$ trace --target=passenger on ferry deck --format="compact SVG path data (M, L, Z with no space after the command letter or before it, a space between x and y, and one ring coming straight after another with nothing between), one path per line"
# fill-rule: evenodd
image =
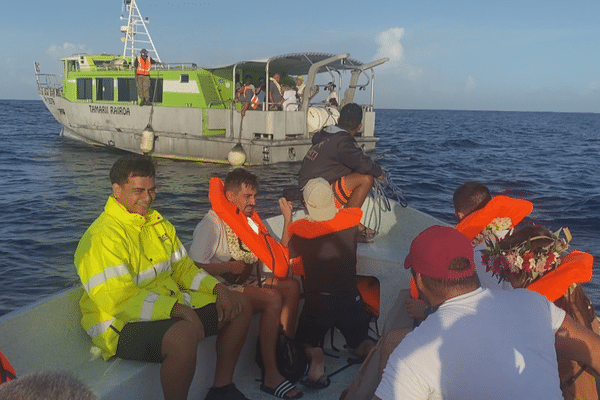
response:
M283 93L283 97L284 101L282 105L284 111L298 111L297 97L297 93L294 87L282 86Z
M138 96L140 99L140 106L151 104L150 99L150 72L152 65L158 63L148 55L147 49L142 49L139 56L135 58L133 66L135 71L135 77Z
M304 187L309 180L318 177L325 178L331 185L334 193L337 208L348 207L361 207L365 200L373 184L374 178L383 180L385 176L383 170L369 156L365 155L355 138L362 126L362 108L358 104L350 103L342 108L337 126L326 127L312 137L312 146L304 157L299 174L299 186ZM364 241L371 241L370 237L374 232L361 225L359 229L359 240Z
M241 111L242 118L244 116L247 110L257 110L260 105L260 101L258 97L255 92L255 88L251 81L251 77L248 75L245 80L245 84L238 90L239 96L238 100L244 104Z
M304 90L306 85L305 84L303 81L303 78L300 74L296 79L296 86L297 96L299 103L302 103Z
M339 99L337 93L336 94L335 89L336 85L332 82L328 82L327 88L329 92L327 99L322 102L323 103L327 105L329 107L335 108L337 110L339 106Z
M79 243L73 259L85 291L80 302L83 328L90 335L95 346L99 347L105 360L114 356L125 359L161 363L160 378L165 399L186 399L196 368L197 344L206 337L217 334L216 349L217 360L213 385L205 399L247 399L232 383L232 376L244 342L252 316L251 305L245 297L228 289L205 271L198 268L188 256L176 233L174 226L156 211L150 208L155 198L155 165L151 158L129 153L115 162L110 172L113 194L107 201L104 211L86 231Z
M257 88L256 89L255 93L258 97L262 105L263 104L265 103L266 85L264 77L260 77L259 80L259 84Z
M265 369L265 377L260 389L270 394L277 392L284 398L298 398L302 396L301 392L281 375L276 365L275 350L280 323L286 336L293 337L295 333L300 291L300 286L297 280L289 278L278 278L259 269L257 265L262 266L257 256L248 247L249 243L243 243L241 231L243 227L227 224L218 214L223 205L214 203L218 200L230 203L241 213L245 216L243 224L252 228L252 235L258 232L258 227L251 217L256 216L255 209L258 191L258 179L255 175L243 168L236 168L227 175L221 193L213 197L215 193L214 178L211 179L210 196L212 207L195 228L189 256L195 261L197 266L214 275L232 290L241 292L250 299L254 313L261 313L260 326L260 347ZM289 268L289 258L284 268ZM254 273L258 269L261 276Z
M593 255L576 250L566 255L570 233L563 240L548 229L540 226L525 225L510 233L497 244L499 251L491 247L485 248L484 262L501 280L511 282L511 287L528 289L543 295L579 323L598 335L600 325L593 306L580 284L591 280L593 268ZM598 399L596 379L584 366L563 357L558 356L558 369L564 398L581 400ZM506 260L506 262L496 262L496 260ZM535 266L530 268L534 260Z
M474 263L471 241L454 227L431 226L413 240L404 267L412 271L418 291L436 311L432 314L402 340L389 359L374 399L484 398L489 399L528 398L562 399L556 355L586 364L596 373L600 371L600 337L576 322L562 310L540 295L528 290L494 291L480 287Z
M275 73L269 80L269 110L282 110L282 106L283 100L281 88L280 83L281 76L279 73Z
M356 264L357 260L357 235L362 212L359 208L350 207L339 210L335 207L332 188L324 178L316 178L310 180L303 188L303 198L308 214L307 218L292 222L292 203L283 197L279 200L282 213L288 227L282 234L282 244L287 245L290 251L290 257L301 256L305 275L304 284L305 302L300 316L296 340L306 344L307 356L312 360L308 374L300 382L306 386L319 389L328 386L330 382L324 371L323 351L320 346L327 331L334 326L339 329L346 340L350 353L360 359L364 359L373 347L374 341L368 337L369 321L357 284Z

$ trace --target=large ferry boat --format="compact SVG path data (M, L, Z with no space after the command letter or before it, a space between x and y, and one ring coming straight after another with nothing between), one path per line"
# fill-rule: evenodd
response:
M243 61L221 67L205 68L192 63L162 63L135 0L124 0L127 24L121 27L124 49L122 55L100 54L77 54L64 58L64 77L41 73L39 63L34 63L39 95L49 110L62 126L61 135L96 145L108 146L136 153L147 153L157 157L207 162L261 164L301 161L310 146L312 134L326 126L335 124L339 115L336 109L326 106L317 100L329 81L340 89L340 107L354 101L357 90L370 90L369 102L362 105L364 113L362 130L356 139L366 152L375 149L374 74L374 67L387 62L388 57L364 64L352 58L350 54L298 53L281 55L259 60ZM295 78L302 75L306 86L297 111L270 111L267 83L265 100L258 109L241 115L242 104L236 101L236 85L248 76L257 88L261 78L267 80L275 73L281 74L281 86L295 86ZM150 106L142 106L137 93L133 64L142 49L146 49L151 57L158 62L151 67Z

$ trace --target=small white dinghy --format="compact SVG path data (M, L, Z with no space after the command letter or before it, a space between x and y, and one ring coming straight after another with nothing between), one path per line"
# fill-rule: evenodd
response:
M83 289L77 287L66 290L0 317L0 348L14 367L18 376L43 370L63 370L70 371L97 392L100 399L163 399L159 375L160 365L116 359L105 362L101 357L93 359L90 351L92 342L81 327L79 303ZM357 269L359 275L374 276L379 280L381 309L378 323L382 327L401 289L409 289L410 273L403 268L403 263L413 239L422 231L431 225L444 223L426 214L391 201L368 198L363 207L363 223L380 231L373 243L359 244ZM258 317L255 317L235 372L234 383L250 399L272 398L259 390L260 371L255 362L256 340L258 333ZM214 336L203 341L198 347L198 364L188 398L203 399L212 383L216 358ZM298 386L304 393L304 399L338 399L342 391L357 377L359 365L352 365L331 376L331 384L328 388L317 391ZM326 357L327 373L332 373L346 366L349 353L343 347L343 338L339 333L334 335L337 350L332 349L329 337L325 341L325 352L331 355ZM274 236L279 237L282 231L283 217L273 217L266 221ZM299 210L294 217L299 219L305 215Z

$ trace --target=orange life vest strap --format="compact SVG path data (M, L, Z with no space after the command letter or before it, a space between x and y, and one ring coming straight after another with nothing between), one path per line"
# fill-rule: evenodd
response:
M16 378L16 373L13 367L0 350L0 384L11 381Z
M416 286L416 281L415 283L414 277L411 277L410 284L410 295L412 299L417 299L419 298L419 294L418 290Z
M374 316L380 316L380 284L379 280L375 277L371 276L367 276L357 275L357 287L360 293L366 308L369 313Z
M248 222L248 217L237 209L237 207L227 200L224 190L224 184L222 180L217 177L212 177L209 182L209 198L212 208L217 214L236 234L242 241L277 277L282 278L286 277L289 269L289 251L268 233L269 232L257 213L253 211L251 218L259 228L259 232L257 235Z
M532 212L533 208L533 204L527 200L517 199L502 195L498 195L491 199L483 209L476 211L463 218L455 228L472 240L496 218L510 218L513 226L517 225L523 218Z
M355 207L349 207L338 210L333 219L325 221L311 221L305 218L292 222L288 228L288 232L292 235L296 235L307 239L311 239L347 229L359 225L362 214L362 209Z
M543 295L551 302L558 300L567 291L571 284L576 283L584 283L591 279L593 271L593 257L591 254L575 250L563 258L561 263L557 269L549 272L529 285L527 289Z

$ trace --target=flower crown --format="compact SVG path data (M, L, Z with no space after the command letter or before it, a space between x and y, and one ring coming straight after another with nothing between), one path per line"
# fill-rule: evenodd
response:
M482 250L482 261L486 266L486 270L491 272L501 280L506 280L509 273L517 273L524 272L529 283L544 275L549 271L556 269L561 262L561 254L568 249L572 236L568 228L561 228L550 237L546 236L538 236L530 238L518 244L507 250L501 250L498 243L490 240L486 240L487 249ZM550 239L551 243L532 251L532 242L539 239ZM564 233L565 238L560 238L561 233Z
M472 241L472 246L475 247L485 242L489 247L488 243L495 244L505 237L512 229L512 222L510 218L507 217L503 218L496 218L491 221Z

